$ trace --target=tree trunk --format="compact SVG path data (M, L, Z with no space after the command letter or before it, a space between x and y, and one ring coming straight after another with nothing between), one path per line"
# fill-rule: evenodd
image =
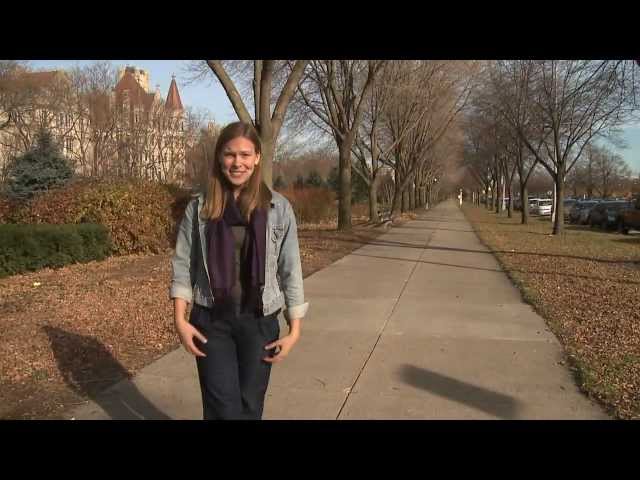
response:
M395 185L393 200L391 211L391 217L395 219L401 211L402 205L402 192L400 188L401 183L396 174L394 183Z
M275 153L275 142L268 140L261 139L262 143L262 151L260 160L263 166L261 166L263 179L269 188L273 188L273 160Z
M554 222L553 233L555 235L562 234L564 229L564 202L562 199L564 198L565 182L564 175L558 175L556 179L557 189L557 197L558 199L556 213L556 217ZM564 165L563 168L559 170L562 171L564 169Z
M558 198L557 193L557 185L554 181L553 192L552 200L551 221L555 222L556 215L557 199Z
M512 218L513 214L513 201L512 188L510 184L509 184L507 188L507 194L509 199L508 201L507 208L508 218Z
M497 199L495 207L495 213L498 214L501 212L502 202L502 184L500 176L499 176L497 181L496 190L496 195Z
M410 185L408 191L409 195L409 211L411 211L415 210L416 206L416 204L415 185Z
M529 212L528 195L527 184L521 183L520 191L521 195L521 203L522 207L521 216L521 224L528 224L529 218Z
M378 187L381 176L379 175L375 175L371 182L369 186L369 208L370 212L369 215L370 221L376 223L380 221L380 218L378 214L378 203L377 199L378 191Z
M491 202L492 200L491 206L491 210L495 210L498 203L497 195L498 189L498 183L496 179L492 179L492 189Z
M351 217L351 142L343 141L339 145L339 182L340 186L339 195L340 195L338 217L338 230L349 230L352 228Z

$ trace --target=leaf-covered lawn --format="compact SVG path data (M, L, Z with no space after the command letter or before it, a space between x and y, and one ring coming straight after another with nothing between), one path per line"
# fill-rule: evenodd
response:
M616 417L626 419L640 419L640 234L623 235L583 226L565 225L565 232L560 236L552 236L550 218L531 217L529 225L521 225L519 211L510 220L504 213L499 216L484 209L465 204L463 210L484 243L494 252L504 268L520 288L524 296L546 319L550 327L564 346L579 385L588 395L599 401Z
M51 269L0 279L0 419L60 418L63 412L85 401L121 379L134 375L138 370L179 346L173 327L173 307L168 295L171 251L158 255L132 255L110 258L104 261L73 265L55 270ZM299 232L303 271L305 277L333 262L384 232L359 225L350 233L337 232L334 225L301 226Z

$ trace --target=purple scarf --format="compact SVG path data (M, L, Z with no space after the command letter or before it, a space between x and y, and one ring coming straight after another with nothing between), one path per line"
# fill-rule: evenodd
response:
M211 286L216 303L228 304L231 297L231 291L236 280L235 263L235 240L231 227L240 225L248 227L241 253L241 265L240 280L243 292L243 309L253 310L261 317L263 308L261 290L265 280L266 223L267 215L264 210L257 208L252 212L248 225L242 216L232 193L227 192L226 206L222 216L217 220L209 220L207 231L208 256L207 261L212 282Z

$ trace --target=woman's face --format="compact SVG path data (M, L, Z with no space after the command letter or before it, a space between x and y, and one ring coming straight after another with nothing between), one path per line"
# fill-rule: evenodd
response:
M234 188L239 190L250 178L256 166L260 160L260 154L256 152L255 147L252 141L243 137L238 137L226 143L222 150L222 170L224 175Z

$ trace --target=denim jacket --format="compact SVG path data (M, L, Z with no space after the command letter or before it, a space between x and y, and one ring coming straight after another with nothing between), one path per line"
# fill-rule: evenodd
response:
M266 247L265 284L262 291L262 297L265 317L282 308L287 322L294 318L303 318L307 312L309 304L304 301L303 281L296 222L292 207L286 198L277 192L272 192L271 208L268 213L266 228ZM211 308L215 302L210 285L210 276L207 265L207 243L205 239L205 231L206 221L201 219L200 215L204 202L204 195L200 192L189 203L179 227L174 256L171 261L172 267L172 276L170 288L170 298L182 298L188 302Z

